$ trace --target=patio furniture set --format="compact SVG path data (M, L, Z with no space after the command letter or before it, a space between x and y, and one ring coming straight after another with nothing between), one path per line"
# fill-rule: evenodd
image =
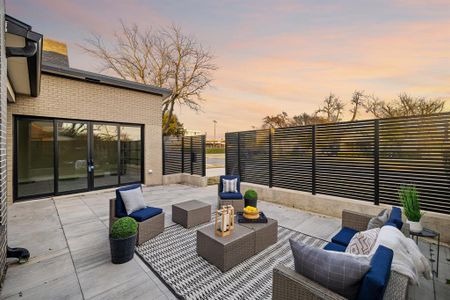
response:
M226 272L241 263L272 245L277 243L278 237L278 221L268 218L266 223L237 223L237 217L231 234L226 236L220 236L216 234L217 229L214 224L198 226L211 221L211 205L197 200L172 205L172 221L188 229L199 226L196 231L196 248L197 254L222 271ZM379 245L367 269L359 281L359 295L354 299L407 299L408 277L391 270L393 250ZM322 282L317 282L307 275L299 271L296 264L295 270L281 264L273 269L272 294L272 299L346 299ZM366 231L371 220L379 217L344 210L342 214L342 228L323 249L318 249L324 253L332 253L345 252L355 236ZM158 208L145 207L129 215L139 222L137 244L140 245L164 231L164 213ZM218 194L218 206L231 205L239 212L244 210L244 202L240 189L239 176L221 176ZM116 198L110 201L110 224L127 212L120 191L140 188L136 185L121 188L116 191ZM380 226L394 226L402 231L404 235L409 236L408 224L403 225L400 209L394 207L389 215L389 219ZM231 192L227 192L229 181L234 181L235 185ZM294 249L295 241L290 240L295 262L297 258Z

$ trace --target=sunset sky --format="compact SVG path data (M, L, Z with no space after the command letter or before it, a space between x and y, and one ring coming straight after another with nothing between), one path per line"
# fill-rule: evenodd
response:
M173 23L181 26L185 32L193 35L206 47L214 53L219 70L215 71L213 86L205 92L206 101L203 105L203 112L196 114L185 108L177 108L177 113L187 128L205 131L212 139L214 119L218 121L217 131L220 137L227 131L249 130L253 126L261 126L263 116L286 111L291 115L316 111L326 95L332 92L347 101L355 89L360 89L388 100L403 92L418 96L450 98L450 0L326 1L215 1L207 0L187 1L167 0L163 1L135 0L127 1L7 0L7 13L33 26L34 30L48 37L68 43L71 67L93 71L99 71L99 64L78 47L91 32L100 33L107 41L119 27L119 18L128 24L136 23L140 26L157 28L167 26Z

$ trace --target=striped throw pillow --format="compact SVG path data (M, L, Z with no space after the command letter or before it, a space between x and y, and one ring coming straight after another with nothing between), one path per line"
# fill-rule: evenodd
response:
M223 179L223 193L237 193L237 178L229 180L226 179Z
M378 235L380 231L380 227L368 230L359 232L355 234L349 243L347 247L345 252L358 255L368 255L374 246L376 242Z

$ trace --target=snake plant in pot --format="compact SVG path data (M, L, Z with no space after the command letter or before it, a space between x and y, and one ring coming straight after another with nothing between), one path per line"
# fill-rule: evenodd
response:
M403 211L407 219L407 222L410 226L410 231L415 232L421 232L423 229L422 225L420 221L423 215L420 209L419 195L415 186L401 186L399 191L399 195L400 201L403 206Z
M110 239L111 259L113 264L121 264L127 262L133 258L136 241L137 236L138 224L133 218L129 217L122 217L113 223L111 230Z

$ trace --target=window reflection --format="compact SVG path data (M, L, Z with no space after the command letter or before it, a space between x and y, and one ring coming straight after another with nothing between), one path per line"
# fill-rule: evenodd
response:
M94 187L98 187L114 185L118 185L118 149L118 126L113 125L95 124L93 126L93 159L95 168L94 169Z
M17 143L17 175L18 179L17 196L22 197L47 194L54 192L54 178L53 123L52 121L30 120L19 120L17 123L17 130L18 134Z
M122 126L120 132L120 139L121 141L120 146L121 162L120 167L121 183L137 182L141 181L141 127Z
M86 123L59 122L57 123L58 129L58 192L64 192L74 190L88 189L87 157L88 155L88 127Z

